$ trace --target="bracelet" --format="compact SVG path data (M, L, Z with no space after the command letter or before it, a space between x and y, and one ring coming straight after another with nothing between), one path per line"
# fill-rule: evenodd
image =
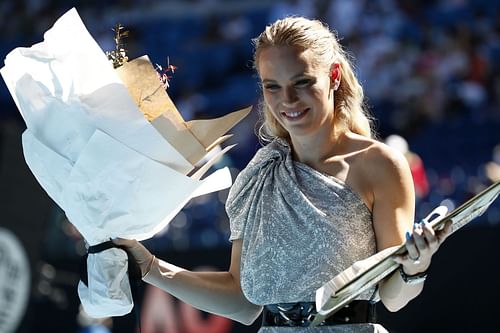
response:
M412 275L409 275L404 272L403 267L401 264L399 267L399 272L403 280L406 284L418 284L424 282L427 276L427 270L423 272Z
M153 265L156 258L155 255L152 255L152 258L145 273L142 275L142 279L143 279L148 275L151 270Z

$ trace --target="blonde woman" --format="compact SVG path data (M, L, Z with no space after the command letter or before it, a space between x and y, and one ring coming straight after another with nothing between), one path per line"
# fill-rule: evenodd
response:
M228 272L191 272L157 259L137 241L117 240L117 244L126 246L140 265L145 281L163 289L182 300L202 310L218 314L251 325L264 309L262 332L386 332L384 328L375 322L374 303L380 300L391 311L397 311L421 292L432 256L449 233L449 226L436 235L428 225L414 224L414 191L410 171L404 156L372 138L370 120L363 107L363 90L356 78L349 60L332 31L321 22L298 17L289 17L275 22L255 39L255 67L261 80L263 93L263 123L260 129L261 139L266 142L236 179L226 203L231 226L232 258ZM402 267L374 288L363 293L352 303L318 327L308 327L314 312L314 291L353 263L388 247L404 243L407 239L408 255L396 258Z

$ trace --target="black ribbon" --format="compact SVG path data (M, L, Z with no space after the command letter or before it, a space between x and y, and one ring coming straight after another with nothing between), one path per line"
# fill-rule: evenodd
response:
M142 275L141 270L134 257L129 253L125 247L117 245L110 240L93 246L91 246L87 249L87 253L82 257L80 268L80 279L88 288L88 278L87 259L89 254L93 254L101 252L111 248L119 248L127 253L128 261L128 272L129 282L131 289L132 298L134 303L134 311L136 319L137 324L140 332L140 312L138 303L139 297L139 291L142 281Z
M264 306L262 326L268 326L309 327L317 313L314 302L298 302L296 303L289 303L269 304ZM360 300L355 300L324 320L319 326L328 326L348 324L359 323L376 323L376 304L370 301Z

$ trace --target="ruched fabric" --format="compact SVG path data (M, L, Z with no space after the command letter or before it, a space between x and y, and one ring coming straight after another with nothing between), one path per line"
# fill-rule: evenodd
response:
M329 175L324 174L302 163L293 160L290 145L284 140L278 139L259 150L249 164L238 176L230 192L226 205L231 227L230 240L242 239L241 268L241 287L248 300L259 305L315 300L315 291L339 273L357 261L367 258L377 252L371 212L357 194L343 182ZM262 327L259 332L387 332L382 326L374 324L352 324L346 325L314 328ZM358 299L371 299L375 291L371 289L359 296Z

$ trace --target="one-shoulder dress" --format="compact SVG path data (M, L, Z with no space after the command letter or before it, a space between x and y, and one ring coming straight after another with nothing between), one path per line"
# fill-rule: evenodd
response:
M240 172L231 189L226 205L231 231L230 240L242 239L241 268L241 286L244 294L249 301L258 305L281 303L292 303L301 301L314 302L316 290L355 262L373 255L376 251L376 245L371 212L357 194L343 182L292 159L291 148L285 140L277 139L259 150L244 170ZM368 323L313 327L261 327L258 333L313 332L317 333L350 332L387 332L381 325ZM367 300L376 299L376 291L371 288L356 299Z

